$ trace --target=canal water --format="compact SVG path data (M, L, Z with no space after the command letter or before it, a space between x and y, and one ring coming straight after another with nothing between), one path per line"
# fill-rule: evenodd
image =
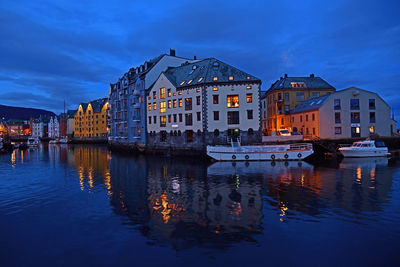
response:
M160 266L206 266L275 265L340 266L344 265L383 266L398 264L400 244L400 161L384 159L346 159L341 162L326 162L315 165L304 162L268 162L208 163L197 160L160 157L128 156L109 152L106 147L61 145L43 145L39 148L0 155L0 266L78 266L82 265L103 266Z

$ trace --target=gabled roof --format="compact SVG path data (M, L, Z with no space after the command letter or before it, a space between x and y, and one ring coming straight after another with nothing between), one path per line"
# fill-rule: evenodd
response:
M291 113L296 113L313 110L319 109L323 104L333 93L331 94L327 94L319 97L311 98L299 104L296 108L291 111Z
M316 77L313 75L308 76L310 77L287 77L285 74L285 77L284 77L272 84L268 91L269 92L274 90L289 89L307 89L311 90L316 89L331 89L336 90L334 87L321 78L320 77ZM292 82L303 83L305 84L305 87L292 87Z
M80 105L82 105L83 112L84 110L85 112L88 106L88 103L80 103Z
M214 58L207 58L209 59L200 60L193 63L187 63L177 67L170 67L163 73L176 88L182 88L208 84L247 82L252 82L261 83L261 80L245 72ZM214 77L218 77L218 81L213 81ZM232 76L234 80L228 80Z
M76 114L77 110L68 110L67 113L67 118L74 118L75 114Z
M94 112L101 112L102 109L105 104L107 103L108 99L106 98L101 98L103 99L99 99L92 101L88 102L91 104L93 111Z

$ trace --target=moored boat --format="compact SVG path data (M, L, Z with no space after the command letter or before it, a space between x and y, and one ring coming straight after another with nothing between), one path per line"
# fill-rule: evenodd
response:
M241 146L239 142L231 142L231 146L207 146L207 155L213 159L219 161L260 161L289 160L302 160L314 153L313 149L312 144L308 143L299 143L283 145L271 145L249 146Z
M37 137L32 137L28 138L27 142L27 146L30 147L34 147L39 146L40 142L39 138Z
M60 143L59 140L55 139L54 140L50 140L49 143L50 144L59 144Z
M60 144L67 144L68 142L68 140L65 136L64 138L60 138L59 141Z
M345 157L386 157L391 154L388 153L388 149L383 142L376 141L372 140L366 140L362 141L354 142L351 146L345 147L340 147L339 150L341 154Z

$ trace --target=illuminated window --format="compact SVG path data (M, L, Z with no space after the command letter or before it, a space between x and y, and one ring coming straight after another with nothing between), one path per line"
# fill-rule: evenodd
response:
M246 94L246 99L247 103L252 103L252 94Z
M213 76L213 81L218 81L218 77L216 75L214 78Z
M153 103L153 110L156 110L157 108L157 103Z
M179 107L182 107L182 99L179 99Z
M250 76L247 76L247 80L250 80Z
M200 96L197 96L196 99L196 104L199 105L200 105L201 101Z
M229 80L232 80L230 81L234 80L234 77L233 76L229 76Z
M177 106L177 101L175 98L173 101L173 107L176 108Z
M239 96L237 95L228 95L227 98L227 107L230 108L234 108L239 107Z
M171 97L171 89L168 89L168 97Z
M192 98L185 98L185 110L192 110Z
M173 93L173 96L176 96L176 93Z
M186 81L183 81L179 84L182 86L185 82Z
M196 92L200 92L201 90L200 89L196 89Z
M203 79L203 77L200 77L198 80L198 82L201 82Z
M167 102L163 101L161 102L160 103L160 113L165 113L166 111L166 103Z
M156 99L157 95L157 93L155 92L153 92L153 99Z
M218 91L218 87L215 87L214 86L213 91Z
M161 88L159 89L160 93L160 98L163 99L165 98L165 88Z
M303 82L291 82L291 87L294 88L305 88L306 86L307 85Z
M342 134L342 128L340 127L335 127L335 134L338 135Z
M369 132L372 134L375 133L375 127L374 126L370 126L369 128Z
M246 86L246 89L252 89L252 86Z
M213 95L213 104L218 104L219 102L219 96L217 95Z
M148 110L151 111L151 103L149 103L148 106Z
M166 127L166 116L160 116L160 127Z
M193 79L189 80L187 84L191 84L193 80L191 80Z
M172 108L172 101L170 100L168 100L168 108Z
M178 92L178 95L182 95L182 92Z

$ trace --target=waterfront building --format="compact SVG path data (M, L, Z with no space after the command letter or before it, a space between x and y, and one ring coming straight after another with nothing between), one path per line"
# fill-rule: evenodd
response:
M396 122L391 116L391 108L377 93L353 87L342 90L326 95L305 101L297 106L291 113L291 122L294 132L299 131L306 137L312 138L333 139L337 139L355 137L368 137L373 135L384 136L390 136L394 135L397 128Z
M287 129L292 132L292 127L290 119L290 114L293 109L302 102L306 100L324 95L335 91L336 89L324 80L323 79L312 74L308 77L290 77L286 74L273 84L272 84L266 95L267 113L268 115L266 129L262 128L270 135L273 131L277 131L281 129Z
M98 138L99 137L106 138L108 133L107 120L108 108L109 106L107 98L103 98L85 103L81 103L79 106L74 118L74 137L79 138L94 137Z
M140 148L145 146L146 142L146 118L145 95L150 86L155 82L159 75L169 67L175 67L180 65L185 62L192 62L193 60L175 56L175 50L171 49L169 55L165 54L159 56L146 62L142 65L131 69L127 72L115 83L110 85L109 93L110 109L110 133L109 140L112 145L132 145Z
M30 122L25 120L19 120L11 119L7 121L7 129L9 133L9 135L13 136L17 136L28 135L31 133L30 125Z
M74 110L68 110L67 113L67 123L66 121L67 127L67 136L69 137L73 137L75 128L75 120L74 120L76 112L78 111Z
M39 119L34 119L32 123L32 135L33 137L37 137L41 138L44 137L44 124L45 124L42 119L43 118L37 118Z
M58 118L56 117L58 116L53 116L55 117L50 117L50 119L48 123L48 137L53 138L57 138L61 135L59 135L59 131L60 127Z
M232 140L240 140L242 144L261 143L260 114L260 79L253 76L214 58L208 58L197 62L184 64L178 67L170 68L161 74L150 89L146 99L147 113L147 131L148 135L147 146L156 148L160 147L179 148L203 150L206 145L227 144Z
M8 130L7 125L5 121L0 119L0 136L4 136L8 135Z
M260 115L261 119L261 123L262 135L267 135L267 122L268 118L267 113L267 104L266 91L260 91L260 107L261 113Z

